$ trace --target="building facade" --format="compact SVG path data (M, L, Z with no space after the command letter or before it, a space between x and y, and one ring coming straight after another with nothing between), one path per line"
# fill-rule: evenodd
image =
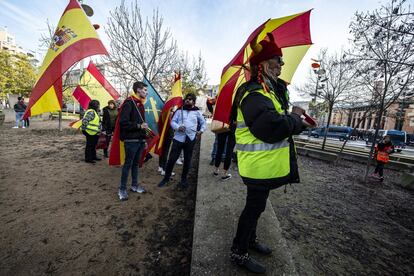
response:
M391 105L385 110L380 122L380 129L388 130L393 129L403 130L410 134L414 134L414 96L397 102ZM345 109L334 109L331 119L330 124L334 125L349 126L360 129L368 130L376 128L376 114L372 114L369 110L372 109L368 106L363 106L362 106Z

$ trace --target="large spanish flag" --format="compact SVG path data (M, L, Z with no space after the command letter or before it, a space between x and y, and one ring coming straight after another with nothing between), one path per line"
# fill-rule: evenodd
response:
M97 100L100 102L100 106L102 107L106 106L109 100L118 100L120 96L119 94L113 87L105 78L92 61L91 60L88 66L81 78L80 83L73 92L73 97L78 100L81 106L87 110L90 100Z
M58 24L47 53L38 74L38 77L29 100L29 104L24 115L25 118L46 112L61 110L62 101L61 100L61 91L56 91L57 82L66 71L74 64L78 61L86 57L99 54L108 54L105 48L100 40L96 31L92 25L76 0L70 0Z
M180 73L175 73L174 83L172 87L171 94L165 103L161 113L161 117L158 123L158 127L159 139L157 144L155 148L155 154L161 155L163 151L163 145L165 141L165 138L169 131L172 114L175 110L181 107L183 103L182 86L182 82Z

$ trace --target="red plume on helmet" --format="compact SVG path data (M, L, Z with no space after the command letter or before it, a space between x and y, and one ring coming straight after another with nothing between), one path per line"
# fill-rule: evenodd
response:
M276 56L283 56L281 48L279 48L275 41L272 33L267 33L267 38L263 40L258 44L257 41L257 36L250 44L250 46L253 52L253 53L250 59L250 64L256 64L256 65L263 61L270 59Z

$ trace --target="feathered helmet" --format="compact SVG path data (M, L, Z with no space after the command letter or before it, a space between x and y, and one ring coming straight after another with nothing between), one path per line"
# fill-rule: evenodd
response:
M277 56L282 57L283 56L281 48L279 48L275 41L272 33L267 33L267 39L262 40L260 43L257 43L257 36L250 44L251 48L253 52L249 62L254 65L258 65L260 62L271 59Z

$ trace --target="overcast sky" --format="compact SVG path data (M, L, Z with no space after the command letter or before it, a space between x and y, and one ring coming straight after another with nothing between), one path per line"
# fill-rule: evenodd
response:
M303 83L309 73L311 58L315 58L319 50L324 47L328 47L332 51L340 51L341 47L346 44L349 37L349 31L348 27L355 12L371 10L379 7L383 1L375 0L298 0L294 1L258 0L180 0L153 0L149 1L139 1L144 16L151 17L153 10L158 8L160 13L164 18L164 25L170 29L181 50L188 51L189 55L197 56L200 52L205 61L209 84L219 84L222 68L231 60L244 43L249 35L255 28L268 19L281 17L313 9L311 16L311 36L314 44L306 54L291 83ZM38 48L40 34L46 32L46 19L53 25L56 25L69 0L0 0L0 26L7 27L8 31L15 35L17 43L26 49L34 50ZM110 10L120 4L121 0L84 0L84 3L89 5L95 10L95 15L90 18L92 23L100 23L99 35L109 50L109 45L105 32L105 27ZM298 100L297 95L292 96Z

